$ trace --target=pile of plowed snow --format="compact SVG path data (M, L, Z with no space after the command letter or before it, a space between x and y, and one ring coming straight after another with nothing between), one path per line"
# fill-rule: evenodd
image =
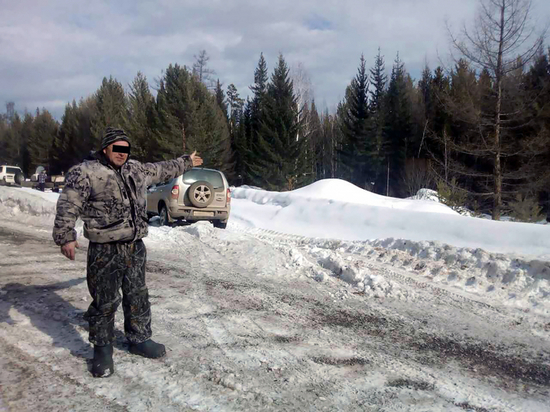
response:
M22 213L37 216L42 216L46 218L52 219L55 214L55 203L59 195L51 192L43 192L31 189L25 188L1 187L0 192L0 205L2 212L14 216L18 216Z
M233 189L232 217L249 226L302 236L352 240L401 239L417 241L434 241L449 244L456 247L481 248L491 252L520 254L532 258L550 259L550 239L548 226L523 223L493 221L459 215L445 205L430 200L398 199L373 194L344 181L336 179L329 179L316 182L306 187L288 192L273 192L245 187Z

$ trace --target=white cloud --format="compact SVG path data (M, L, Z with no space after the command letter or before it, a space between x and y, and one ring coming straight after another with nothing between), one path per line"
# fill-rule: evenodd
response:
M372 64L380 46L389 70L397 51L413 76L417 78L427 58L433 69L438 63L436 53L448 51L448 44L444 23L446 17L458 27L464 19L470 22L476 6L476 0L419 0L390 0L383 2L368 0L329 1L325 0L279 1L255 0L196 0L118 1L71 1L53 0L46 2L39 0L15 2L0 0L3 12L0 16L0 102L14 100L18 109L34 110L33 104L40 101L60 118L59 100L66 102L94 93L104 76L113 75L126 86L140 69L152 83L170 63L192 65L194 55L205 48L211 58L209 63L224 84L234 83L242 95L247 94L260 53L264 53L271 72L279 53L283 53L290 66L302 63L310 75L317 101L332 107L342 98L346 86L355 74L361 53L365 54L368 65ZM536 15L549 15L550 5L542 0L535 0Z

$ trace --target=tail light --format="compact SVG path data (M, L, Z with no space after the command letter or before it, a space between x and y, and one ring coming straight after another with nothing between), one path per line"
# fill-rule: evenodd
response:
M227 190L227 203L229 204L231 201L231 192L229 188Z
M179 195L179 187L178 185L174 185L172 188L171 193L171 198L174 199L178 199Z

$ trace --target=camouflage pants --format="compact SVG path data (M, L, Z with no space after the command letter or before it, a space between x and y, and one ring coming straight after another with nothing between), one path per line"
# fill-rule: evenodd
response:
M93 300L84 316L89 323L89 341L95 345L105 345L114 342L114 322L115 314L121 300L120 288L122 291L122 300L124 315L124 328L127 339L132 343L139 343L151 338L151 311L145 279L146 249L143 240L130 243L107 243L103 244L90 242L88 250L87 265L87 278L88 288Z

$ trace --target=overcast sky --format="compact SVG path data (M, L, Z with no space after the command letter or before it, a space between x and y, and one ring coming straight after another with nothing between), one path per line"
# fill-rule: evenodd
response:
M346 86L355 74L362 52L370 68L380 46L389 72L397 51L413 78L418 78L426 60L432 69L448 55L449 45L445 27L446 18L457 30L462 24L472 22L477 6L477 0L166 0L147 1L129 0L108 1L93 0L0 0L0 105L13 100L19 112L45 107L60 120L66 103L89 95L97 90L103 77L112 75L127 87L138 71L144 72L151 86L170 63L192 65L200 50L205 49L210 57L209 66L225 86L233 82L242 96L247 96L261 51L266 58L270 74L281 52L291 68L301 64L311 79L315 99L319 106L331 109L342 99ZM547 21L550 14L550 0L533 0L535 21Z

